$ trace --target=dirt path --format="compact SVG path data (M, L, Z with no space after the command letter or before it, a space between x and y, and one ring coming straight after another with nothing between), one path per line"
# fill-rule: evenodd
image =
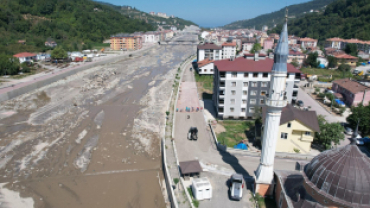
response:
M162 130L166 107L171 91L178 64L195 52L195 46L156 46L137 58L125 58L116 62L86 70L77 74L42 88L32 93L25 94L14 99L1 103L0 112L0 181L0 207L141 207L166 207L162 192L163 181L160 160L159 136Z

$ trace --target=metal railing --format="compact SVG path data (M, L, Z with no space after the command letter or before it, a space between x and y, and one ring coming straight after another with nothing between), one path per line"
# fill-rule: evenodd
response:
M265 103L267 106L278 107L285 107L287 104L287 100L270 100L269 98L265 98Z

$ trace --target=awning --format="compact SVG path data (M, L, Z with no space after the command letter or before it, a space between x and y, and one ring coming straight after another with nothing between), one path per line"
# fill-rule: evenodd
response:
M199 161L195 160L191 161L189 161L179 162L181 173L184 174L198 173L203 171L199 163Z

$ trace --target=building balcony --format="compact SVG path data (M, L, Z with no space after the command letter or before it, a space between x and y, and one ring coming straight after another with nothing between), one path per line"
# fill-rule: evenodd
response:
M282 100L272 100L266 97L265 100L265 102L266 106L273 107L282 108L286 106L287 105L287 101L286 99Z
M299 88L298 85L294 84L293 89L298 89Z

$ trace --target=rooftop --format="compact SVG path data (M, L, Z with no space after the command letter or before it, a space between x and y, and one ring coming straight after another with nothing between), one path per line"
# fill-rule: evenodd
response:
M280 120L280 125L284 124L290 121L296 120L300 122L311 129L316 132L320 132L320 128L318 122L317 116L315 111L307 111L301 110L296 108L290 104L287 105L287 106L282 109L282 112ZM264 121L266 116L267 108L263 106L262 111L262 117L264 123Z
M256 61L252 59L247 59L243 57L239 57L232 61L228 59L214 61L214 63L218 70L224 72L228 71L237 72L271 72L273 67L274 61L273 59L267 58ZM287 64L287 71L290 73L301 73L301 71L295 68L292 64L288 63Z
M339 85L340 87L344 88L354 94L365 91L366 90L370 90L370 87L368 87L356 81L354 81L348 78L344 79L338 80L333 81L333 83L335 83Z
M221 45L223 46L235 46L236 48L236 43L234 42L226 42Z
M26 52L21 52L23 53L19 53L12 56L14 57L18 57L16 58L25 57L32 57L37 56L37 54Z
M301 43L302 41L307 42L317 42L317 39L314 39L306 37L304 38L300 38Z
M217 45L213 43L206 43L202 45L198 45L198 47L196 48L204 50L205 49L221 50L222 50L222 47Z
M208 59L205 59L201 61L198 62L198 66L199 68L204 66L210 63L214 62L214 60L211 60L207 58Z

